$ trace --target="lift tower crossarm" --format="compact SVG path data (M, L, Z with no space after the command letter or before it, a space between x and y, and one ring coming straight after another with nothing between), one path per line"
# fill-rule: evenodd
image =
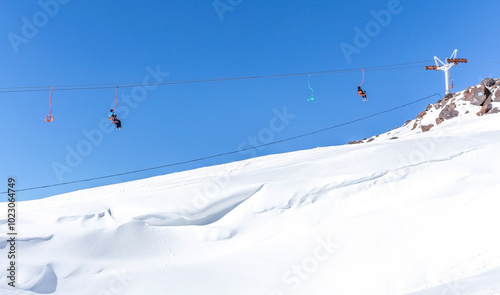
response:
M428 70L434 70L436 71L441 70L445 72L445 76L446 94L450 94L450 87L449 83L450 77L449 72L452 66L457 65L459 64L457 63L467 63L468 61L467 59L461 58L457 58L457 49L455 49L450 57L446 61L446 63L445 63L435 56L434 58L436 66L426 66L425 69Z
M451 67L455 65L455 63L451 63L449 62L445 63L441 61L438 57L435 56L436 70L441 70L445 72L445 80L446 90L446 94L450 94L449 81L449 72L451 68ZM455 49L449 59L451 60L456 59L457 53L457 49Z

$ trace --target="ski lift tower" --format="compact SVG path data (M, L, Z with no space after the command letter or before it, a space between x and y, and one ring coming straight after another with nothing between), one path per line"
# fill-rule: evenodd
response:
M445 72L446 94L449 94L450 92L449 80L450 80L449 72L452 66L456 65L459 63L468 63L467 59L457 58L457 49L455 49L451 56L446 61L446 63L442 62L440 59L435 56L434 58L436 65L434 66L425 66L426 70L437 70L435 71L441 70ZM438 64L440 63L441 65Z

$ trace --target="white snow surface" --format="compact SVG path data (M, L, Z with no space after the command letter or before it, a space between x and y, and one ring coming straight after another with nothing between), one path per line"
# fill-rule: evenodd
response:
M475 116L480 107L469 106L470 113L444 122L425 133L418 129L402 128L380 136L370 143L329 147L262 157L233 163L74 192L43 199L18 203L18 274L16 288L9 287L6 271L0 273L0 294L177 294L181 295L224 294L280 295L285 294L416 294L500 294L500 114ZM7 264L7 243L0 241L2 268ZM6 237L7 220L0 221L0 232ZM7 203L0 203L0 211L7 212Z

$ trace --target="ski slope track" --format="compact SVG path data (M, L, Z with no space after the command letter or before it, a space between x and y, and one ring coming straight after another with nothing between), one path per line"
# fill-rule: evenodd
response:
M482 108L471 103L464 91L427 108L426 113L400 127L357 144L320 148L264 157L64 194L43 199L18 203L18 272L16 288L9 287L5 270L0 277L0 294L177 294L181 295L224 294L280 295L285 294L357 294L364 295L411 294L416 295L443 294L500 294L500 127L500 114L475 115ZM458 115L437 124L436 120L445 106L453 103ZM4 240L0 245L1 259L7 262L7 245ZM0 232L6 237L6 219L0 221ZM1 212L7 212L7 203L1 203ZM421 126L435 125L425 133Z

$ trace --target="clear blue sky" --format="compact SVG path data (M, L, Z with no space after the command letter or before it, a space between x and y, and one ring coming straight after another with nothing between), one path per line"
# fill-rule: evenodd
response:
M2 21L0 43L1 61L0 88L92 84L115 84L156 80L152 72L161 80L187 80L313 72L425 61L432 65L434 55L446 59L456 47L461 57L477 60L452 69L456 89L461 90L489 76L498 77L499 64L476 61L481 60L498 61L498 1L312 1L298 0L142 1L114 0L106 1L43 0L39 1L2 1L0 13ZM43 121L49 112L49 87L43 92L0 93L2 112L0 119L0 181L6 190L8 176L16 176L19 189L78 180L158 166L236 150L253 145L249 137L257 137L257 143L280 140L367 116L444 90L444 73L425 71L423 62L418 68L366 72L365 88L369 100L363 103L355 90L361 81L361 71L311 76L316 100L309 102L308 76L303 76L150 87L121 88L117 111L125 129L106 133L99 128L115 101L115 89L63 91L56 87L53 96L53 123ZM399 111L319 134L263 148L253 153L248 151L214 159L131 175L18 193L19 200L29 200L81 189L137 179L263 155L341 144L378 134L402 125L439 98L434 97ZM291 118L281 120L277 113L285 109ZM340 47L349 43L352 52L346 55ZM369 35L363 41L355 28ZM93 141L86 139L85 130L94 135Z

